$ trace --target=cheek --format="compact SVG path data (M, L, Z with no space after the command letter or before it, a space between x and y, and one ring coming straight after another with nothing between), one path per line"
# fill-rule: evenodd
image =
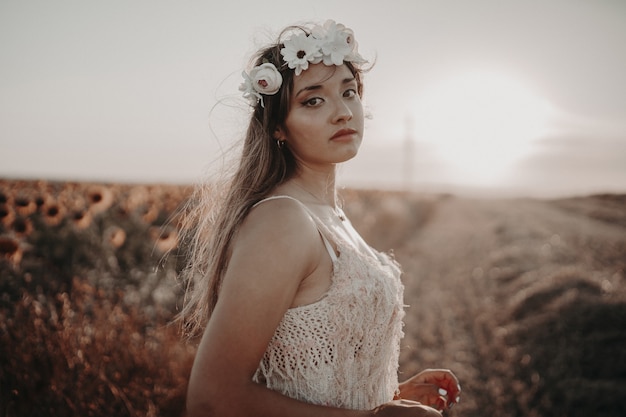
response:
M359 101L357 105L354 106L353 113L353 118L357 120L361 128L364 124L364 116L365 112L362 103Z
M319 125L319 121L301 114L297 114L292 116L288 118L285 124L291 138L292 139L297 140L301 138L310 136L316 129Z

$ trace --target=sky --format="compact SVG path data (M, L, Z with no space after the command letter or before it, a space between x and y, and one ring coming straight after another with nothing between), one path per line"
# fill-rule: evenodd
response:
M309 21L322 22L330 17L354 30L361 54L375 64L365 77L366 130L360 155L340 168L339 185L372 188L403 188L432 191L468 190L537 196L626 191L626 2L619 0L553 0L393 1L344 0L237 2L190 1L34 1L1 0L0 9L0 177L90 181L194 183L221 169L246 127L249 110L238 89L242 73L255 49L272 41L283 26Z

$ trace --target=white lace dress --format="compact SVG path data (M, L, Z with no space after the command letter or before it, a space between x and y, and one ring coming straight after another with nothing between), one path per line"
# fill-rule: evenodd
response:
M284 316L277 329L254 376L254 381L290 397L310 403L359 410L369 410L392 399L399 385L397 376L400 341L403 335L403 288L397 263L384 254L372 250L371 254L364 254L326 227L311 213L312 218L316 222L333 262L333 274L331 286L323 298L314 303L289 309ZM335 243L339 253L338 257L328 242L329 238Z

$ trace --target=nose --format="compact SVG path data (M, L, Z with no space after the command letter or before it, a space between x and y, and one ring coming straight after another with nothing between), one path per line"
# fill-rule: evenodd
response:
M349 105L343 97L341 97L335 101L335 106L333 116L333 122L335 123L339 122L348 121L352 119L353 115L352 111Z

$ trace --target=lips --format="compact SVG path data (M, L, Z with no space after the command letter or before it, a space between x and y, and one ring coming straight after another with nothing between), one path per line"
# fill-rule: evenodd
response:
M344 137L350 136L357 133L357 131L353 129L342 129L338 131L331 137L331 141L332 140Z

